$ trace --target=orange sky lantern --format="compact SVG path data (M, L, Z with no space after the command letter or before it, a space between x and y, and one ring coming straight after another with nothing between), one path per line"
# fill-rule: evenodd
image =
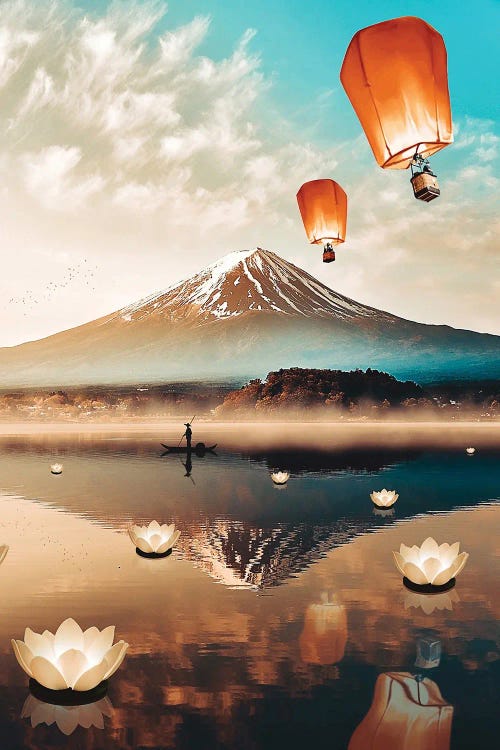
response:
M360 121L378 164L385 169L405 169L412 165L416 172L412 179L416 198L428 201L440 195L437 182L426 161L428 157L453 142L452 122L447 75L447 54L442 36L424 20L414 17L403 17L390 20L361 29L353 37L346 52L340 75L342 84Z
M347 195L338 183L330 179L320 179L303 183L297 194L297 199L304 227L310 244L324 244L323 261L328 262L335 260L335 253L333 247L345 241L347 217Z

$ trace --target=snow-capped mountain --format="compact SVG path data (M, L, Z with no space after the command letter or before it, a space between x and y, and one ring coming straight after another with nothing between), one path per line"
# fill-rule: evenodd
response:
M229 254L191 278L118 311L108 322L119 320L130 322L161 316L171 320L178 320L188 317L205 321L238 317L252 311L267 311L292 316L351 319L384 315L388 320L394 317L358 303L333 291L307 273L272 252L257 248L249 251L237 251Z
M349 369L370 367L385 370L396 376L417 379L498 377L500 370L500 337L439 326L415 323L359 303L335 292L306 272L272 252L257 248L250 251L233 252L194 276L93 322L32 342L0 350L0 386L129 383L265 376L269 370L295 366Z

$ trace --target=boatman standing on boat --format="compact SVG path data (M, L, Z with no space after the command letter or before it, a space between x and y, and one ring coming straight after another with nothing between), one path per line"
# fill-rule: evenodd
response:
M190 423L185 423L184 425L186 428L186 430L183 437L186 437L186 441L188 450L191 450L191 442L192 432Z

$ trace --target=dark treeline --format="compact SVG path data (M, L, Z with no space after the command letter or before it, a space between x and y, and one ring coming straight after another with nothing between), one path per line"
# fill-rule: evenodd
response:
M336 411L353 415L379 417L385 411L393 413L395 409L403 412L414 411L444 414L448 417L456 412L471 413L488 418L499 415L500 385L499 381L490 381L487 388L484 383L462 385L454 383L448 387L441 383L435 387L423 387L412 381L399 381L388 373L370 369L349 371L300 368L289 368L269 373L265 380L256 379L226 396L222 405L216 409L216 416L227 417L240 413L260 415L289 412L302 412L313 409Z

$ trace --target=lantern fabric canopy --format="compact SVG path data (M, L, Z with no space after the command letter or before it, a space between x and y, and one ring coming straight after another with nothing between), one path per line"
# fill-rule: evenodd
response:
M355 34L348 47L340 73L341 82L360 121L378 164L384 168L403 169L409 166L416 152L426 158L453 142L452 122L447 77L447 53L442 36L424 20L414 17L403 17L390 20L362 29Z
M436 683L427 678L417 680L411 673L400 672L380 674L376 680L373 702L368 712L354 732L348 746L348 750L449 750L453 712L453 707L444 700Z
M347 216L347 195L340 185L332 179L320 179L303 183L297 194L297 199L303 223L310 244L327 244L336 245L345 241Z

